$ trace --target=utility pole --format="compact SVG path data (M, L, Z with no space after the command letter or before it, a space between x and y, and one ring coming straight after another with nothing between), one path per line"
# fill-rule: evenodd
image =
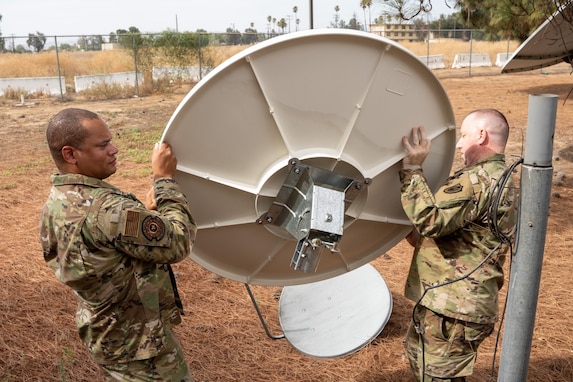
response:
M526 382L532 341L544 250L553 171L552 164L553 139L555 128L557 102L558 96L549 94L542 95L530 95L525 149L520 184L520 209L516 237L517 249L512 259L507 301L507 317L505 321L498 382Z
M313 29L313 0L309 0L309 5L310 23L310 29Z

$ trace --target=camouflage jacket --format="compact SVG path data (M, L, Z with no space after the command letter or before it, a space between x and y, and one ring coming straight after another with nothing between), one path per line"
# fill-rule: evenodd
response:
M492 189L506 168L504 155L496 154L454 173L436 193L432 193L421 170L400 170L401 200L405 213L421 235L416 245L405 289L405 296L415 301L437 313L466 321L480 323L495 323L498 313L498 292L503 284L503 265L508 246L502 243L489 227L488 205L492 196ZM499 230L508 236L513 232L516 220L516 193L511 178L503 191L497 211Z
M101 180L77 174L52 175L53 186L41 214L39 232L45 260L60 281L74 290L79 302L76 317L79 334L95 362L103 364L145 359L155 356L162 347L164 339L164 326L171 327L181 322L170 277L170 264L188 258L196 233L196 226L191 216L186 200L177 183L169 179L159 179L154 182L157 211L148 210L134 195L124 192Z

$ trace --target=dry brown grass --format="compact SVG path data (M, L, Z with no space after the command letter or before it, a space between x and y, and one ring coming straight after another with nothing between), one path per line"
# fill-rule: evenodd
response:
M63 107L83 107L98 112L109 122L120 149L119 172L111 178L110 182L143 198L150 184L149 163L138 158L149 154L151 146L186 93L178 92L147 97L102 101L60 103L47 99L36 99L30 107L20 107L0 100L0 227L2 242L0 249L0 382L100 382L101 376L79 341L74 323L75 299L70 290L59 284L43 260L37 236L38 215L49 189L49 176L54 170L46 147L44 130L48 119ZM313 358L300 354L285 340L271 340L265 334L243 285L217 276L189 260L175 265L179 288L187 313L177 331L192 372L198 382L221 381L358 382L408 382L412 381L403 353L402 343L412 306L402 295L411 254L410 246L402 242L371 263L385 279L392 293L394 306L392 316L381 334L370 344L355 354L335 360ZM573 205L573 164L560 154L573 146L573 102L564 100L573 84L567 65L547 69L547 76L536 71L512 75L499 75L499 68L471 77L454 70L436 71L450 98L458 123L466 113L478 107L497 107L506 114L512 126L512 139L508 153L513 160L522 153L522 134L527 125L528 94L551 93L560 96L556 123L554 172L564 174L562 181L553 185L540 291L527 382L573 382L573 338L569 336L573 266L570 259L573 242L573 221L570 216ZM277 320L277 287L252 287L259 305L273 333L281 332ZM475 373L468 382L485 382L489 380L493 358L499 365L499 349L495 350L495 338L490 337L482 346ZM503 303L509 285L506 281L501 298ZM137 138L148 140L148 153L144 153L146 145Z
M104 74L130 71L134 71L134 63L129 51L123 50L114 50L112 51L60 52L59 59L61 74L72 79L74 76L85 75ZM30 77L58 76L56 53L51 51L34 54L20 54L8 53L0 54L0 72L3 78ZM470 52L470 42L451 39L440 39L429 43L429 54L433 55L438 54L443 54L446 67L450 67L456 54ZM517 41L498 42L473 41L471 49L473 53L489 53L493 64L498 53L507 53L509 43L509 52L513 51L518 45ZM203 48L202 54L217 66L233 55L248 47L243 45L235 46L211 46ZM405 42L401 44L409 49L415 54L421 56L428 54L428 42ZM155 57L157 64L161 65L164 60L160 57ZM191 61L187 65L198 65L198 62Z

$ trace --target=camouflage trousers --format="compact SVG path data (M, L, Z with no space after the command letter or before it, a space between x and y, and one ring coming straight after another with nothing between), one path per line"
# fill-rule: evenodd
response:
M155 357L148 359L129 362L106 365L99 365L103 370L106 382L118 381L127 382L157 382L161 381L182 382L193 382L194 380L190 374L179 342L171 330L165 328L166 340L166 345L162 351Z
M471 375L477 355L478 346L493 332L494 324L480 324L463 321L437 314L422 306L417 306L414 316L417 325L411 322L405 340L406 353L413 373L417 381L430 382L460 382L465 381L465 377Z

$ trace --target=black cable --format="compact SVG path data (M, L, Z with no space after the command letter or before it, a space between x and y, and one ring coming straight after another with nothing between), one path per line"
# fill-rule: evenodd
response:
M524 161L521 157L507 168L493 186L490 195L487 212L488 220L488 228L500 241L477 266L469 272L455 279L439 284L425 288L421 296L416 302L412 311L412 320L414 327L420 338L422 357L421 372L421 380L423 380L425 369L425 354L423 332L419 326L420 322L416 320L415 314L418 307L421 306L421 302L428 291L449 285L466 279L483 266L500 248L505 243L509 245L510 261L513 256L513 246L511 243L511 238L502 232L498 226L498 214L497 214L503 191L515 168ZM502 318L499 325L496 340L493 358L492 369L490 376L490 382L493 375L495 366L495 359L497 352L497 348L507 304L507 297L502 312Z

